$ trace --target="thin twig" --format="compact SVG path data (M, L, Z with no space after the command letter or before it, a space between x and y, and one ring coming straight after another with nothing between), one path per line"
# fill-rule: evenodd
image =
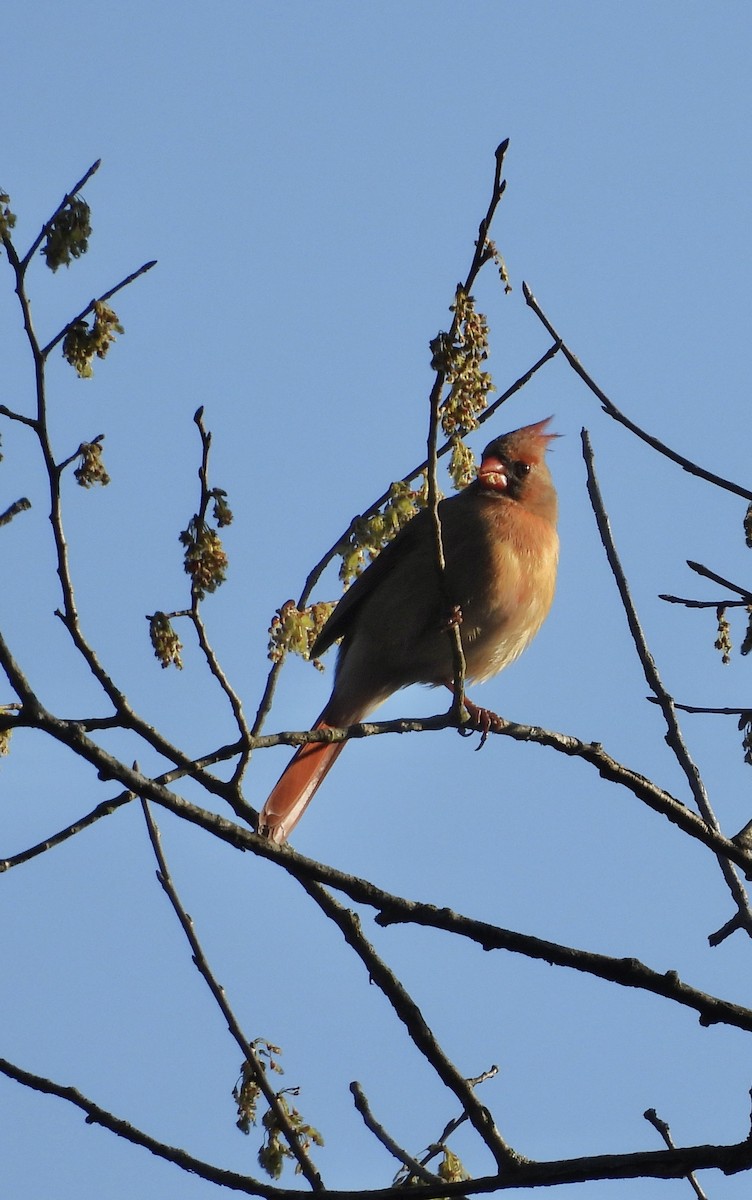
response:
M89 180L97 171L101 164L102 159L97 159L81 178L63 198L53 214L44 225L32 244L20 262L22 274L25 272L35 253L50 230L54 222L63 210L83 188Z
M250 735L239 695L232 686L208 638L203 620L200 614L200 598L196 587L192 585L192 603L190 615L202 651L210 671L227 697L243 743L247 744ZM209 457L212 438L203 421L203 405L194 413L194 421L199 431L202 448L202 460L199 468L200 494L199 510L196 519L198 529L204 524L209 505L214 495L209 486ZM240 778L237 771L232 782L237 788Z
M643 1115L646 1120L654 1127L663 1139L667 1147L672 1150L676 1148L668 1124L658 1116L655 1109L652 1108L645 1111ZM707 1195L699 1184L693 1172L691 1172L686 1176L697 1197L697 1200L708 1200Z
M583 428L582 435L583 454L587 470L587 487L603 546L617 586L632 637L646 680L663 714L667 727L666 740L687 780L690 790L705 823L716 832L720 833L720 826L714 813L698 768L691 757L677 720L674 703L661 681L654 659L648 648L630 592L629 586L618 556L595 473L593 452L588 433ZM752 937L752 913L746 891L732 864L724 854L716 854L717 859L725 880L740 914L746 932Z
M453 680L453 697L450 711L457 721L461 722L466 713L464 701L466 665L460 630L461 612L456 611L456 598L449 594L446 584L446 559L444 549L441 516L439 509L439 492L437 480L437 442L440 419L441 398L445 380L443 371L438 368L435 382L431 392L428 440L428 457L428 509L432 522L435 556L435 567L438 578L438 590L443 602L446 631L451 649Z
M717 600L705 601L694 599L675 596L671 594L659 594L657 599L689 608L700 609L714 609L723 608L748 607L751 601L745 600L733 600L725 598Z
M98 297L91 300L87 306L61 329L41 351L42 358L46 359L50 353L65 337L72 327L86 319L94 310L96 304L105 302L157 265L157 260L151 260L131 273L117 284Z
M78 449L57 465L57 470L60 474L77 459L83 452L84 444L95 445L101 444L105 439L105 434L101 433L84 443L79 444Z
M127 789L118 795L105 800L79 819L27 849L5 859L0 859L0 873L25 863L56 847L103 818L111 815L134 799L136 794ZM199 770L223 760L225 752L220 751L195 760L192 767L176 768L155 777L154 782L164 786L194 774L194 770ZM256 822L256 813L249 805L246 810L236 814L253 826ZM6 724L0 715L0 729ZM77 722L80 728L85 728L87 723ZM11 727L24 722L13 722Z
M691 560L687 560L687 564L695 573L737 593L744 599L745 603L752 603L752 592L745 588L732 582L709 568L697 562Z
M4 416L13 421L21 423L35 430L37 429L37 423L36 419L28 417L9 408L5 404L0 404L0 415Z
M456 1117L450 1119L437 1139L427 1149L422 1158L418 1161L423 1168L445 1148L449 1138L464 1123L468 1120L468 1115L464 1111ZM497 1065L492 1065L492 1067L477 1076L467 1080L468 1084L474 1088L499 1074Z
M0 873L25 863L43 854L64 842L103 818L110 815L134 799L134 794L128 790L118 796L101 803L81 818L40 842L15 855L0 860Z
M716 851L725 851L730 843L681 801L643 775L615 759L597 742L586 743L572 735L505 720L496 714L489 714L493 717L489 733L509 737L516 741L546 746L568 756L581 759L596 769L602 778L622 785L654 811L664 816L683 831ZM378 722L366 722L345 728L331 728L303 731L286 731L253 739L253 748L265 748L282 744L296 747L311 742L336 742L390 734L403 734L437 731L457 725L451 712L425 718L400 719ZM741 862L737 857L736 863L749 870L752 861Z
M356 1080L350 1083L350 1091L353 1096L356 1109L360 1114L366 1126L383 1146L417 1179L429 1184L436 1182L440 1178L433 1173L426 1170L424 1166L395 1141L373 1114L367 1099L361 1086Z
M4 512L0 513L0 527L9 524L18 514L31 508L31 502L25 497L21 497L7 508Z
M528 284L523 282L523 293L527 303L553 338L574 370L597 397L606 413L629 430L644 442L691 474L752 502L752 491L742 486L715 474L677 452L643 429L621 412L591 377L543 312L533 294Z
M752 712L751 706L728 707L695 706L674 701L674 707L679 710L692 714L718 715L733 716L741 716Z

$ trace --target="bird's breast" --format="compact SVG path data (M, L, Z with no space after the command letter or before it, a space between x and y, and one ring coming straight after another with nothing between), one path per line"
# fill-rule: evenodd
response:
M524 539L511 537L507 528L505 539L492 542L485 585L469 605L462 628L468 679L474 682L483 682L514 661L525 649L541 627L550 609L554 597L558 559L558 538L551 524L532 524L526 531Z

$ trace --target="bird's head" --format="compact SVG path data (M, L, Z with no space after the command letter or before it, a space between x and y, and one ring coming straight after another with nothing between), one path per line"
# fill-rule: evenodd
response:
M481 492L500 495L520 503L532 510L542 510L543 514L555 520L556 512L556 498L552 480L544 457L551 441L561 435L546 432L546 427L552 418L550 417L495 438L484 450L478 473L477 484Z

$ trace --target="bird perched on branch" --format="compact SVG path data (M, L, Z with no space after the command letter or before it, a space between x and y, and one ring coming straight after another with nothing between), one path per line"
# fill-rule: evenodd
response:
M476 479L460 493L438 504L445 561L444 577L440 582L436 542L431 513L424 509L416 515L353 583L328 619L310 653L316 658L341 637L333 691L314 728L345 727L361 721L395 691L414 683L453 687L454 669L447 623L453 611L458 620L468 682L484 682L520 656L542 625L553 600L558 560L557 497L545 457L550 440L558 435L545 432L551 417L496 438L485 449ZM345 744L320 742L300 746L261 810L259 832L280 844L287 839Z

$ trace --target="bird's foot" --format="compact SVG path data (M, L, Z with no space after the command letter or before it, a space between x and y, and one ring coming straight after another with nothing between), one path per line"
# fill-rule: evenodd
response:
M446 615L441 629L445 632L452 628L461 626L463 622L463 615L461 605L455 604Z
M485 745L489 732L500 733L503 727L502 719L492 710L476 705L465 696L464 705L470 719L459 728L464 737L474 732L481 732L481 739L477 749L481 749Z

